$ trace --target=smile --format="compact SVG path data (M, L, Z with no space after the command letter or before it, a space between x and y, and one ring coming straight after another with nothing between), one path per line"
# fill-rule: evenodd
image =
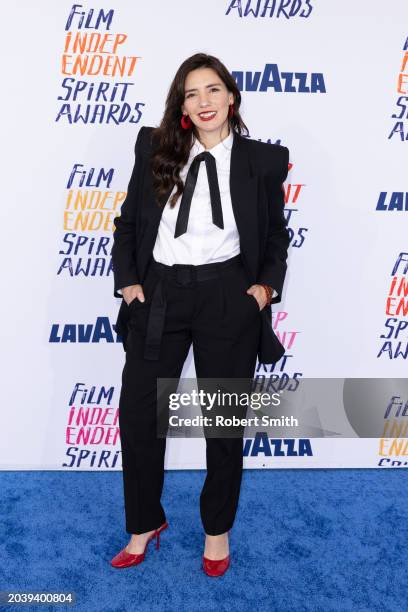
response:
M217 115L216 111L209 111L207 112L199 113L199 115L200 119L204 121L208 121L212 119Z

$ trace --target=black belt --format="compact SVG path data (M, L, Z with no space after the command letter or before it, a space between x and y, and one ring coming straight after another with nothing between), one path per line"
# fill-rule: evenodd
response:
M171 280L183 286L192 286L197 282L213 279L219 276L220 270L232 266L238 267L242 265L241 253L234 257L220 262L199 265L177 264L170 266L160 263L153 259L151 265L154 271L159 277L159 279L154 289L148 319L144 354L144 358L148 360L158 360L159 356L162 335L164 326L167 303L166 288L167 282Z

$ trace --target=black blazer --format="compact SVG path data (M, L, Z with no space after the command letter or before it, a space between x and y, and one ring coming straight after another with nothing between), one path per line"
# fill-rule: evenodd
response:
M268 284L279 293L271 302L280 303L287 266L286 262L290 239L284 212L284 193L282 184L288 175L289 149L283 146L265 143L246 138L235 132L231 151L230 184L231 200L240 240L241 257L248 276L248 286L257 283ZM115 230L113 236L112 258L115 297L122 297L117 290L133 284L143 284L157 236L161 215L172 189L157 203L153 192L151 172L149 163L152 149L151 138L152 127L142 126L135 144L135 161L126 196L121 208L121 214L114 219ZM259 312L262 319L261 337L258 350L258 358L261 363L274 363L282 357L284 349L272 329L271 306L267 305ZM126 341L128 311L126 302L122 299L116 324L116 332Z

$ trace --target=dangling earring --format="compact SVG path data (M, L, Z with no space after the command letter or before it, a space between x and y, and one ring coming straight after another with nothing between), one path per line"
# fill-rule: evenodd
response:
M181 125L184 130L191 128L192 124L191 117L190 119L189 115L185 115L183 114L181 118Z
M229 107L228 117L230 118L234 115L234 111L233 104L230 104Z

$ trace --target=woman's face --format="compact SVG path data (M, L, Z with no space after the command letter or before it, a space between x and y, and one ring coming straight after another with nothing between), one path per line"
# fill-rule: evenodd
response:
M229 105L234 102L233 94L229 92L221 79L213 69L209 68L199 68L189 72L185 80L185 89L184 102L182 106L182 112L190 116L193 123L199 131L207 133L214 131L219 132L227 120L229 109Z

